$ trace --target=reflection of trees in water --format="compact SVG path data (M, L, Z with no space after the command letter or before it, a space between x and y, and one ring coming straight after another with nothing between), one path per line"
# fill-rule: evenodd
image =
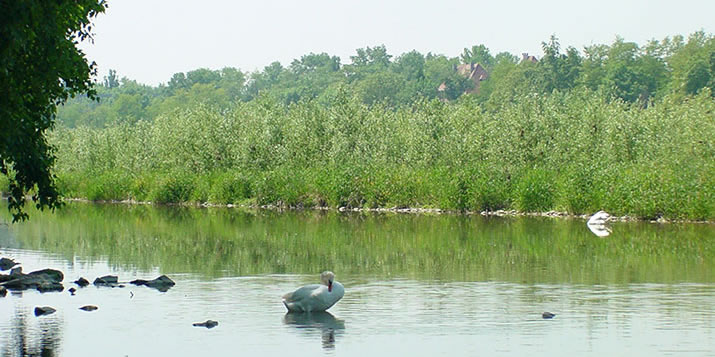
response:
M19 248L20 245L15 236L11 232L6 222L0 220L0 247L6 248ZM1 210L6 207L0 207Z
M336 334L340 335L345 328L344 320L337 319L331 314L327 312L318 312L308 313L288 312L283 319L283 323L291 326L303 331L309 335L313 335L313 331L321 332L322 345L324 349L329 350L335 349L336 339Z
M2 357L31 356L56 356L60 346L61 340L60 321L57 315L44 316L36 318L32 316L28 316L26 311L16 311L15 317L12 321L12 326L6 331L10 333L3 337Z

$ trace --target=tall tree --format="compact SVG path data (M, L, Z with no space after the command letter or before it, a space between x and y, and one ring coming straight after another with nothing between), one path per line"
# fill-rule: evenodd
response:
M491 54L489 49L485 45L481 44L472 46L471 49L465 48L461 56L460 57L463 63L469 64L470 63L479 63L488 70L490 69L495 62L494 58Z
M105 76L104 79L103 85L107 88L115 88L119 86L120 85L119 78L116 73L116 70L110 69L109 72L108 76Z
M424 70L425 58L422 54L415 50L405 53L396 58L393 68L395 72L402 74L407 81L424 79Z
M55 159L52 147L47 143L46 133L54 127L56 108L70 97L80 93L85 93L92 98L97 96L90 75L96 75L95 63L89 64L83 52L75 46L81 41L92 40L91 21L97 14L104 12L107 6L105 0L26 0L22 1L4 1L0 3L0 172L8 177L10 182L9 208L15 221L28 218L23 209L26 194L32 191L32 199L40 209L54 209L61 204L52 169Z
M543 72L544 88L545 92L549 93L555 90L567 90L575 86L579 75L582 59L578 51L574 47L569 47L566 54L560 54L560 44L553 34L547 42L542 42L542 48L544 52L544 56L538 63Z
M671 89L675 92L683 94L695 94L701 89L705 87L713 87L715 84L715 36L706 33L701 30L690 35L687 42L678 47L667 60L668 63L672 70Z
M379 45L381 46L361 48L356 50L356 55L350 57L352 63L343 67L350 82L361 79L370 74L384 71L388 69L391 64L391 60L392 56L387 53L387 48L383 45Z

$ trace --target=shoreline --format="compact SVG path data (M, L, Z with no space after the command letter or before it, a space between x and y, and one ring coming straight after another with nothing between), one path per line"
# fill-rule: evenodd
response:
M395 207L391 208L380 207L376 208L345 207L309 206L260 205L240 204L192 203L157 203L149 201L123 200L90 200L82 198L64 198L64 201L75 202L101 204L144 205L159 206L177 206L201 208L234 208L277 211L332 211L342 213L387 213L402 214L463 215L467 216L476 215L487 217L544 217L588 220L592 214L573 214L566 212L553 210L544 212L523 212L515 210L471 211L446 210L438 208ZM662 223L715 224L715 221L705 220L691 220L685 219L671 220L661 217L657 219L646 219L625 215L623 216L612 216L608 221L615 222L637 222Z

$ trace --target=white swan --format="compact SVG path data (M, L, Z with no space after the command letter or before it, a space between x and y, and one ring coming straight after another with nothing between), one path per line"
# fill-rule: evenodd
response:
M321 284L313 284L304 286L290 293L283 295L282 301L288 310L292 312L301 312L324 311L330 308L344 296L344 288L342 284L336 281L334 273L326 271L320 274Z
M611 215L604 211L598 211L592 216L590 218L587 223L589 225L604 225L611 217Z
M611 228L606 225L607 221L611 218L611 215L604 211L599 211L592 216L591 216L587 223L588 228L596 235L599 237L605 237L611 234L612 231Z

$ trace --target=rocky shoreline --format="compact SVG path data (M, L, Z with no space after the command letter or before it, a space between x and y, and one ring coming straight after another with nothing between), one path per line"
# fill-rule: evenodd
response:
M80 198L66 198L67 201L76 202L106 204L151 205L197 207L236 208L256 210L289 211L313 210L320 211L334 211L344 213L382 213L405 214L416 214L439 215L443 214L454 215L479 215L487 217L544 217L587 220L592 216L589 214L573 214L566 212L553 210L544 212L524 212L515 210L473 211L446 210L438 208L426 208L406 207L376 208L351 207L305 206L267 205L235 204L196 203L156 203L148 201L124 200L100 200L96 201ZM715 221L705 220L669 219L662 217L655 219L647 219L625 215L623 216L611 216L610 222L636 222L667 223L681 223L714 224Z

